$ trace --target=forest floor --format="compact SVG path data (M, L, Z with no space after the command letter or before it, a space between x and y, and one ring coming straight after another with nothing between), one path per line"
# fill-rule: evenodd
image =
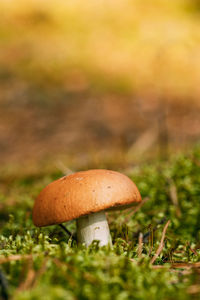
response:
M38 229L33 224L31 215L34 199L42 188L52 181L66 174L55 168L47 171L39 170L31 174L16 173L12 175L6 172L0 173L0 272L1 286L0 291L3 299L10 297L17 300L40 299L136 299L174 299L178 300L191 299L199 299L200 291L200 229L199 225L200 207L200 155L199 146L191 150L174 156L170 156L167 161L157 160L131 167L123 171L136 183L141 193L143 200L142 204L137 207L121 211L114 212L107 215L113 242L113 248L106 247L100 248L96 242L87 249L83 246L79 246L58 226L52 226ZM71 232L75 232L75 222L65 224ZM103 162L98 167L112 167L111 163Z

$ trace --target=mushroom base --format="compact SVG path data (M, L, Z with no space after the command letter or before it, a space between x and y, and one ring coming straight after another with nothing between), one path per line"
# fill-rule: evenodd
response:
M112 245L109 227L107 221L106 216L104 211L102 212L94 213L77 219L77 233L78 243L80 243L85 244L87 248L94 240L98 240L100 246L109 245L107 244Z

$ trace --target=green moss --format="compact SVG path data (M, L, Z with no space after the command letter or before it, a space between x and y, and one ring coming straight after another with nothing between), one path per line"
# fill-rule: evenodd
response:
M1 192L0 258L18 254L23 256L18 260L11 260L0 265L9 282L9 293L17 299L120 299L189 299L198 296L198 289L191 294L191 286L198 286L199 281L197 268L184 273L183 269L175 270L170 268L171 264L176 262L193 263L200 261L200 228L199 224L200 214L200 156L198 147L192 152L186 155L181 154L164 163L148 164L132 170L129 175L135 181L139 188L143 198L149 197L148 201L133 215L131 215L132 210L127 210L122 213L115 212L108 215L114 245L112 249L105 247L99 249L98 244L94 242L88 249L71 241L58 226L53 226L39 229L34 227L32 223L31 214L34 198L44 186L61 175L57 173L37 175L21 178L2 177ZM163 268L154 269L150 264L150 260L155 253L160 243L163 227L167 220L172 221L167 231L164 248L155 263ZM144 235L144 243L142 257L138 258L138 236L141 231ZM71 223L67 225L71 231L75 231L75 224ZM175 202L172 193L172 186L177 198Z

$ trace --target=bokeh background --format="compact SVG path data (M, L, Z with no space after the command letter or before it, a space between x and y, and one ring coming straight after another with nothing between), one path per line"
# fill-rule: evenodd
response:
M51 164L67 173L67 168L108 167L125 167L139 160L154 157L165 158L171 153L183 148L188 148L199 141L200 133L200 0L112 0L106 1L88 0L60 1L47 0L0 0L0 167L29 169L36 166L43 167Z

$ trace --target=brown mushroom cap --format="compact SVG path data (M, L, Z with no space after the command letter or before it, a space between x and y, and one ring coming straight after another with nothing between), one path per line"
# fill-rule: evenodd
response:
M88 214L118 207L128 207L141 200L141 196L135 184L126 176L120 173L114 171L97 169L99 170L93 170L78 172L68 176L63 177L51 183L45 188L41 192L35 201L33 212L33 221L36 226L45 226L69 221Z

